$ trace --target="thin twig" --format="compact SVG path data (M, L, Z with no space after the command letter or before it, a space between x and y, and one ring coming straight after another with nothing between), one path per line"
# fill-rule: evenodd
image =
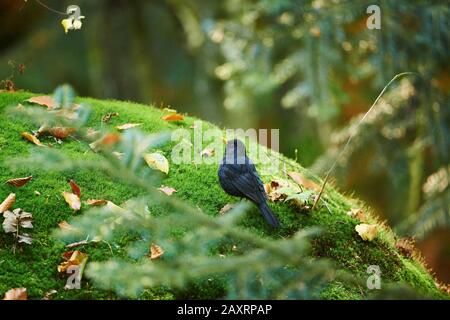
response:
M316 206L320 199L325 187L331 173L334 169L337 163L345 152L352 139L357 131L356 129L361 125L366 118L368 114L372 111L381 97L390 85L392 83L401 76L405 75L418 74L414 72L404 72L398 74L393 77L383 89L377 97L373 104L360 120L353 131L348 138L346 143L341 151L336 158L329 170L328 170L320 191L320 192L313 205L312 210L314 210Z
M44 3L43 3L39 0L35 0L37 3L48 10L58 14L64 15L68 15L67 14L66 12L59 11L54 9L50 7Z

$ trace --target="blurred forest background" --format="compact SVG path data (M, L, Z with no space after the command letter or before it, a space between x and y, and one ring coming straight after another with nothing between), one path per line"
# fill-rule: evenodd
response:
M345 143L352 130L358 130L355 138L333 173L337 186L368 202L402 236L414 236L428 264L443 282L450 283L450 190L448 186L450 165L450 67L449 63L450 11L448 1L242 0L133 0L64 1L60 0L0 0L0 76L2 89L22 89L46 94L62 83L70 83L81 96L126 100L173 107L225 127L236 128L280 128L280 151L323 176ZM65 34L60 22L65 16L50 9L64 12L70 4L79 5L84 18L82 29ZM361 127L355 128L356 123L368 109L384 86L398 73L407 71L418 73L402 77L393 84ZM372 3L381 7L381 30L368 30L366 9Z

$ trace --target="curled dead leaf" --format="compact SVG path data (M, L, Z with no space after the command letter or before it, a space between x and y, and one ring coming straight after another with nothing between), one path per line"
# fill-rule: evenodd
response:
M160 153L155 152L155 153L146 154L144 155L144 159L149 166L153 168L168 174L169 170L169 163L166 157Z
M150 248L150 259L153 260L160 258L164 253L164 250L159 246L155 244L152 244Z
M356 226L355 225L355 230L364 241L371 241L377 236L378 232L377 225L369 224L360 224Z
M81 206L80 198L76 195L76 194L64 191L63 194L63 196L65 200L73 210L77 211L80 210Z
M80 199L81 197L81 191L80 187L76 184L74 180L70 179L68 182L71 188L73 194L77 195Z
M42 147L46 145L42 144L38 138L27 132L22 132L21 135L22 137L38 146Z
M27 289L25 288L15 288L8 290L5 294L3 300L27 300Z
M16 197L15 193L10 193L7 198L0 204L0 214L6 212L14 203L16 199Z
M141 124L143 123L128 123L121 125L115 127L119 130L125 130L139 126L143 125Z
M162 186L157 189L159 190L165 194L169 196L170 196L177 191L177 190L171 187L167 186Z
M169 121L180 121L184 120L184 116L180 114L176 113L169 113L171 114L164 115L162 118L162 120Z
M87 254L77 250L73 251L64 252L62 256L64 260L57 268L58 272L67 272L68 268L77 267L78 271L76 274L77 282L80 283L82 278L83 272L88 259L88 255ZM65 289L74 289L74 286L70 286L66 284Z
M17 187L21 187L28 183L32 178L32 176L27 176L29 177L24 177L11 179L5 182L8 184Z
M87 205L94 206L106 205L108 202L107 200L101 199L90 199L85 202Z

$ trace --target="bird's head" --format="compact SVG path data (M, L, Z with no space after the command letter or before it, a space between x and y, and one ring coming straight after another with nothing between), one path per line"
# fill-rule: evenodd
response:
M246 152L245 146L241 141L237 139L234 139L227 142L226 149L225 154L226 152L226 156L233 157L233 156L236 157L245 156Z

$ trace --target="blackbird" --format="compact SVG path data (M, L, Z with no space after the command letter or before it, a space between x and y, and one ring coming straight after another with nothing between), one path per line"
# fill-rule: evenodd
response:
M235 196L248 199L258 206L261 213L268 223L273 227L279 227L280 223L267 204L267 196L262 182L258 175L255 167L251 160L247 157L244 144L239 140L235 139L227 142L225 153L218 171L219 182L224 191L229 194Z

